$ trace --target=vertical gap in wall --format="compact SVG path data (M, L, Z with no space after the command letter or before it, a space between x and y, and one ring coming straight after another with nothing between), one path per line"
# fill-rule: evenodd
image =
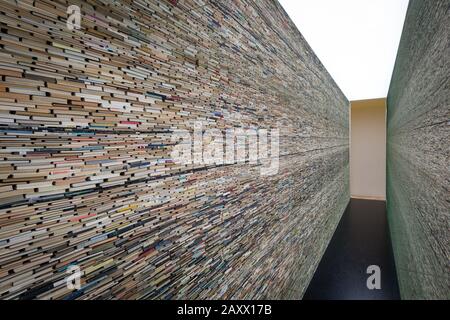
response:
M352 135L351 131L352 127L352 123L351 119L352 115L351 112L352 108L352 104L349 100L349 110L348 114L349 114L348 118L349 124L349 161L348 166L349 164L349 177L348 175L349 182L350 198L351 196L351 192L352 188L351 181L351 175L352 175L351 171L352 155L351 151L352 143L352 138L351 140Z

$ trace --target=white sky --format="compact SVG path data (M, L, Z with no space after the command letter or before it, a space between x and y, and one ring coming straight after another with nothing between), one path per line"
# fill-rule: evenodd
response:
M278 0L338 85L349 100L356 100L386 97L390 82L408 4L408 0Z

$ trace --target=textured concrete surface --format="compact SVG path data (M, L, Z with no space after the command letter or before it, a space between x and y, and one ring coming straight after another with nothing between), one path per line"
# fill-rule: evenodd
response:
M389 219L402 299L450 299L450 167L449 163L450 153L450 20L449 11L450 1L428 1L412 0L409 6L388 97L387 190L387 199Z

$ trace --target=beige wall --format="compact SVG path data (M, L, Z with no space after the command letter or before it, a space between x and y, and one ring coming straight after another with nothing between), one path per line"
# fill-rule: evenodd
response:
M350 188L351 196L356 198L379 199L385 200L386 176L386 99L375 99L355 101L351 101L351 119L350 123L351 127L350 156Z

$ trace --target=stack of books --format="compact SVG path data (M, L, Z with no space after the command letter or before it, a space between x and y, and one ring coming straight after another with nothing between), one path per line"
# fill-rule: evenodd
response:
M182 0L176 1L77 1L81 14L80 28L68 29L67 0L16 1L1 0L0 77L0 299L84 299L283 298L297 295L289 287L295 282L302 291L307 284L335 223L333 219L347 192L344 181L348 164L347 101L277 2L241 0L231 1ZM229 129L278 129L280 133L279 156L279 167L275 175L261 176L261 163L241 162L217 164L181 163L173 160L173 150L180 142L172 137L181 129L193 134L195 123L202 123L203 130L215 129L224 134ZM81 286L75 289L68 285L68 270L74 266L79 267Z

